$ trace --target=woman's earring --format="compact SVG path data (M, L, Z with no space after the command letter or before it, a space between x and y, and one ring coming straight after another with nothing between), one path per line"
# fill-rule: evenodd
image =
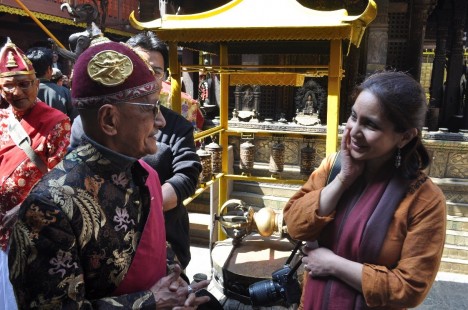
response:
M395 167L398 168L401 166L401 150L402 149L398 148L397 154L395 158Z

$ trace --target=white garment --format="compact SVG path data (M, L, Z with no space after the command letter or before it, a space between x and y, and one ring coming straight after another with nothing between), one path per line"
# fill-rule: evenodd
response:
M4 252L3 250L0 250L0 310L16 310L17 306L13 290L13 288L9 279L8 260L8 252Z

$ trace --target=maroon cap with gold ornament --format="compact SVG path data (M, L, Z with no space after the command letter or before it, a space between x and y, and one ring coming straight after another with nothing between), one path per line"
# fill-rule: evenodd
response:
M19 48L8 38L6 44L1 48L0 53L0 78L13 76L20 75L24 75L35 74L35 71L31 62L26 56L23 51Z
M93 44L80 55L75 63L73 72L72 93L73 104L82 109L99 107L105 104L122 102L145 96L157 92L154 73L148 63L131 47L124 43L113 42L108 40L99 40L97 44Z

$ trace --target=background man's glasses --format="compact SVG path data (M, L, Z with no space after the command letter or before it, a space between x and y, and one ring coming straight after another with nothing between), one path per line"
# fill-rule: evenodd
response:
M6 92L12 93L18 87L23 91L28 91L33 84L34 84L35 80L25 80L21 81L18 81L18 82L14 84L10 84L10 83L2 85L1 88Z
M152 108L152 112L153 112L155 118L160 112L160 102L158 99L155 104L148 103L130 102L121 102L119 103L134 105L150 107Z

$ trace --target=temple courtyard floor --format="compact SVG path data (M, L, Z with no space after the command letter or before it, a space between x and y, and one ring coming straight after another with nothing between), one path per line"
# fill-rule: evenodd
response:
M468 309L468 275L440 272L437 276L436 280L429 294L423 303L423 304L413 309L424 310L437 310ZM190 280L193 280L193 275L197 273L205 273L211 279L211 271L210 252L208 244L193 244L191 247L192 259L186 270L186 273ZM211 282L209 289L212 294L216 296L218 295L212 291L216 289Z

